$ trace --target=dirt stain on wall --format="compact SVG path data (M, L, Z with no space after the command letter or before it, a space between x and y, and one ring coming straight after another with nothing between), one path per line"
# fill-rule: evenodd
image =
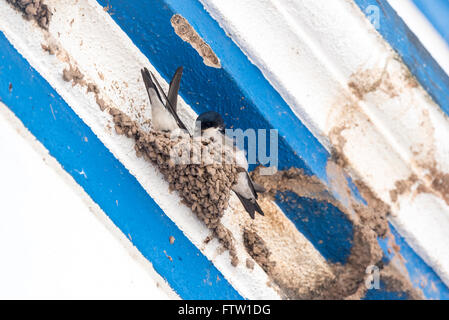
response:
M430 169L430 176L432 180L432 181L431 185L433 189L440 193L440 194L443 198L448 206L449 206L449 175L448 173L444 173L436 169L436 165L434 167Z
M387 62L384 68L378 68L361 70L352 75L348 83L348 88L336 99L335 104L328 118L329 130L329 137L332 144L332 160L345 171L351 172L351 176L358 177L345 153L345 148L357 138L359 143L367 142L361 136L375 136L377 123L373 123L369 112L362 108L378 108L373 112L383 112L382 101L388 102L392 99L400 99L405 90L415 89L420 86L411 73L402 65L402 61L396 57ZM435 132L428 109L418 108L415 111L423 114L416 123L424 133L411 147L411 170L403 170L404 178L393 182L394 186L389 192L389 199L385 200L392 205L399 206L399 198L404 195L409 195L413 197L421 193L433 194L445 200L449 206L449 174L440 171L435 160L434 139ZM371 230L378 236L391 238L387 222L387 218L391 211L390 205L380 199L364 181L356 178L354 182L361 194L368 204L367 208L361 208L359 204L353 204L347 207L355 212L355 218L356 225L363 226L369 225ZM412 287L405 267L399 268L395 265L380 266L388 288L395 287L397 291L406 292L410 298L422 298L422 293ZM400 159L395 150L386 148L385 157L395 156ZM399 250L394 250L399 262L404 263L400 256ZM394 60L394 67L388 68L390 62ZM405 113L411 110L397 109ZM378 105L369 105L375 101ZM398 104L404 100L397 100ZM386 138L379 135L379 139ZM392 247L397 247L393 242Z
M366 99L367 95L371 93L379 97L383 93L386 100L395 98L402 94L405 89L414 89L419 88L419 83L409 70L402 66L395 74L391 74L392 70L387 72L388 61L384 69L375 69L361 70L352 75L348 84L353 96L343 94L338 100L337 110L332 119L337 123L329 133L333 144L335 157L343 167L349 167L348 161L344 155L344 148L347 140L343 135L344 131L348 129L363 126L363 120L367 125L374 126L370 119L366 117L358 104ZM419 108L413 111L420 113L419 122L415 123L423 133L410 147L411 161L411 171L406 179L397 180L389 193L391 202L399 206L399 198L404 195L416 196L423 193L431 194L443 199L449 206L449 174L440 170L436 159L435 130L429 109ZM369 190L363 182L357 181L358 186L363 190ZM403 64L401 59L397 57L390 59L398 63ZM431 98L426 94L429 103L435 104ZM395 77L395 84L391 78Z

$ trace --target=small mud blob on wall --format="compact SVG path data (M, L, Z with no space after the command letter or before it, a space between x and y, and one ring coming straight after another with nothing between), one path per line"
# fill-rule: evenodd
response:
M44 4L42 0L5 0L13 6L18 10L22 12L24 16L27 20L35 20L42 29L48 30L50 19L52 14L48 6Z
M262 268L268 275L272 276L274 265L275 267L275 262L270 260L271 253L268 248L264 240L255 232L249 229L245 229L243 234L244 244L246 249L248 253ZM247 261L247 266L252 269L254 263L249 262Z
M211 67L217 68L221 68L221 64L220 61L213 51L209 45L204 42L204 41L193 28L185 18L178 14L175 14L171 19L171 23L173 27L176 34L183 40L191 44L192 46L198 53L203 59L204 64Z
M70 68L67 68L63 70L63 77L64 81L68 82L72 81L72 86L74 86L77 84L81 85L85 85L84 78L84 76L79 69L70 65Z

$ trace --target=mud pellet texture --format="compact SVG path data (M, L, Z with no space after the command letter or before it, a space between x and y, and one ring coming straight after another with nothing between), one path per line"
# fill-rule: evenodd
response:
M35 20L42 29L48 30L49 25L52 14L50 10L47 5L43 3L43 0L5 0L18 10L23 13L24 17L28 20Z

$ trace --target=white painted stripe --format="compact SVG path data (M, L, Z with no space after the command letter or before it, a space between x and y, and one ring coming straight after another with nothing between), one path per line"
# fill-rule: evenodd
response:
M102 211L48 153L46 149L39 143L6 106L0 103L0 149L2 153L0 164L2 171L0 182L0 219L0 255L2 259L0 266L0 299L174 299L178 298L168 285L154 270L151 265L117 228Z
M442 278L449 285L449 233L449 207L442 199L441 195L430 186L432 177L427 175L432 167L446 174L449 167L449 122L441 110L420 86L416 86L409 74L392 49L374 29L361 11L352 1L340 0L316 0L312 1L286 0L273 1L269 0L201 0L206 8L247 55L260 69L296 113L328 149L340 140L345 142L341 150L348 159L354 178L361 179L384 201L392 206L393 215L392 220L409 243ZM416 183L412 189L412 195L400 196L398 202L393 202L389 192L395 189L396 182L408 179L412 174L416 175L420 182L435 193L416 194ZM351 81L367 90L359 100L348 85ZM382 87L368 90L378 79L383 79Z

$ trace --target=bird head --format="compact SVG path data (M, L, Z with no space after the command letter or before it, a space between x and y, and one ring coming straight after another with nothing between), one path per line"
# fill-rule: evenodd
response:
M202 132L201 133L206 130L211 128L215 128L219 130L220 132L224 134L225 130L225 125L223 119L220 114L214 111L209 111L203 113L199 115L196 121L196 130L200 130Z

